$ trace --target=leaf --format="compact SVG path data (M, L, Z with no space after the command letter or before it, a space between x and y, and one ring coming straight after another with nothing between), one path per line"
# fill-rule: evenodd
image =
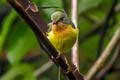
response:
M0 0L1 3L5 2L4 3L7 1L3 0Z
M97 45L98 45L99 35L95 35L95 36L89 38L82 43L79 44L79 54L80 52L79 56L80 62L79 60L79 65L81 65L79 68L81 72L86 73L88 71L89 67L89 66L93 61L96 57Z
M84 18L85 17L81 17L78 22L78 24L79 22L78 27L80 31L80 33L79 31L80 35L85 32L92 28L92 26L90 25L92 25L90 21L89 20ZM87 23L87 24L86 25L86 23ZM83 28L83 26L84 26L84 27Z
M109 8L111 4L112 3L108 0L103 0L99 6L92 8L86 11L84 14L86 14L86 16L87 16L95 22L99 23L103 21L105 17L109 10Z
M79 0L79 5L78 3L79 7L78 10L79 8L79 13L81 13L91 8L98 6L103 0Z
M24 23L26 22L20 21L19 22L18 21L16 25L15 25L8 38L7 44L7 48L8 52L7 55L9 62L13 65L15 65L19 63L22 58L25 54L26 53L36 44L37 44L37 41L33 33L29 27L27 27L29 26Z
M36 80L34 76L33 75L33 70L31 66L27 64L20 64L16 66L11 69L6 73L2 76L0 80Z
M90 19L91 19L96 22L99 23L104 19L106 13L102 10L98 9L94 9L90 10L89 12L89 9L86 13L86 15L90 17Z
M0 53L2 49L5 42L7 36L10 28L12 24L12 23L16 17L16 13L13 9L9 14L7 17L6 15L6 17L2 23L2 28L0 34Z

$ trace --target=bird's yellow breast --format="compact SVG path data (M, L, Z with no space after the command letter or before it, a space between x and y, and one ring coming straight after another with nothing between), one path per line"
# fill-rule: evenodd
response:
M72 28L72 26L67 24L62 24L64 23L60 22L57 24L53 24L52 26L52 30L49 32L47 37L53 45L57 50L58 51L62 53L63 52L71 48L75 42L77 37L78 31L77 29Z

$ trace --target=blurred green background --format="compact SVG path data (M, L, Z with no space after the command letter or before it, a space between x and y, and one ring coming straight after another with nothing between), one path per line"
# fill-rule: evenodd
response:
M57 80L58 78L58 71L57 67L53 64L50 68L41 73L37 78L34 76L36 71L50 60L48 56L41 50L34 34L30 28L25 22L16 12L5 0L0 0L0 80ZM100 35L100 30L99 30L90 36L86 38L86 36L84 39L84 34L85 34L91 30L97 28L104 20L112 2L112 0L78 0L78 18L79 38L80 38L79 43L79 68L81 73L85 75L91 66L92 66L96 59L97 48ZM71 0L32 0L39 6L58 6L64 8L68 15L71 20ZM119 25L120 17L120 0L119 1L116 6L116 11L113 17L111 18L109 26L112 26L107 30L107 34L104 41L104 47L105 47L111 38L114 33L117 29ZM44 20L48 23L50 22L50 15L54 12L58 10L56 9L48 9L46 10L39 10ZM105 76L105 80L120 80L120 71L114 72L116 71L109 73ZM116 64L120 64L120 60L116 60ZM64 79L63 75L61 80L65 80L65 77ZM114 25L112 25L113 21L115 21Z

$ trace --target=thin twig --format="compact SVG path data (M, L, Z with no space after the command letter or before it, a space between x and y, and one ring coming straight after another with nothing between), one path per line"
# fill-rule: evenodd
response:
M34 76L37 77L40 75L53 66L53 62L51 60L46 63L41 67L34 72Z
M103 52L99 58L88 72L86 76L86 80L91 80L99 69L101 68L104 63L107 59L109 55L110 55L112 50L117 42L119 41L120 35L120 28L118 28L111 40L104 51Z
M112 0L112 3L106 17L101 28L101 35L99 40L97 53L97 57L99 57L102 51L103 44L105 35L106 35L107 31L108 27L109 29L109 24L110 20L114 13L114 10L118 0Z
M76 42L73 47L72 50L72 61L74 64L74 66L75 64L78 69L79 71L79 66L78 53L78 37L76 41ZM72 0L72 20L76 28L77 28L78 21L77 18L78 16L77 13L78 15L77 10L77 4L78 0Z
M120 49L120 43L119 43L111 59L108 63L97 75L95 80L101 80L101 79L113 66L113 65L117 59L119 55Z

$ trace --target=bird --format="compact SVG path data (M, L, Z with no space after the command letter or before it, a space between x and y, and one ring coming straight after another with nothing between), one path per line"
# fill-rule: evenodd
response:
M66 13L64 12L66 11L58 11L54 12L51 16L51 21L53 21L48 24L49 28L47 33L47 37L48 39L56 49L58 51L58 55L57 58L63 53L68 50L72 48L72 47L76 41L78 34L79 30L76 28L75 27L71 20L68 18ZM67 60L66 57L64 58L66 63L68 66L68 72L70 68ZM60 80L60 68L59 66L59 71L58 80Z
M65 52L66 51L67 51L72 48L72 47L76 41L78 34L79 30L76 28L75 27L72 21L68 18L66 13L63 11L57 11L53 13L52 13L51 17L51 21L53 21L48 24L49 28L47 33L47 37L52 44L56 49L58 52L58 56Z

